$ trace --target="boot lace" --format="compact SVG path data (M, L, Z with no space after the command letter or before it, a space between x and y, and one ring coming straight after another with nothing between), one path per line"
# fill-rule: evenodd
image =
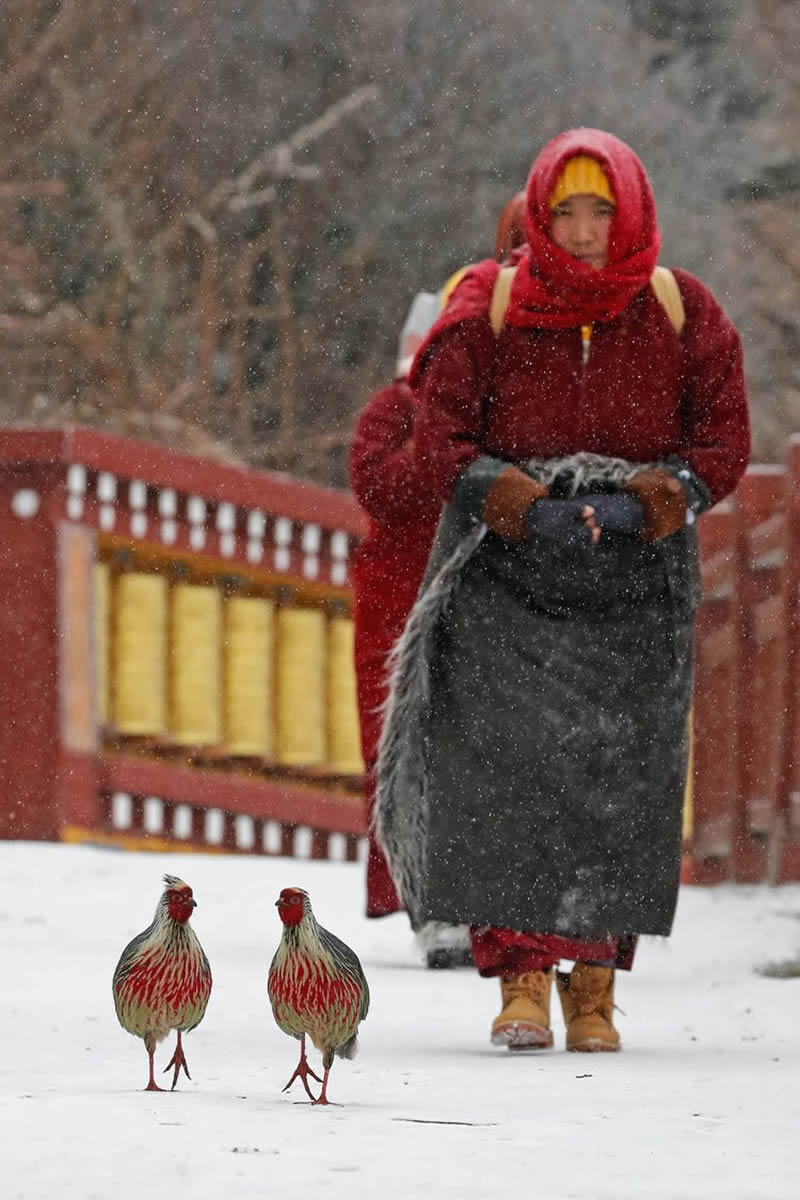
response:
M524 996L528 997L541 1007L545 1007L550 983L550 972L542 971L532 971L513 977L503 979L503 991L506 1002L518 996Z

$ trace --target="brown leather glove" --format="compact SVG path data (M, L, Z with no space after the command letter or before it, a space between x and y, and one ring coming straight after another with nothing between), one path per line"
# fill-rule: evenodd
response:
M548 496L547 488L529 477L526 473L514 466L510 466L494 479L484 499L481 515L482 521L493 531L509 541L515 542L523 540L526 535L525 516L532 502Z
M666 470L660 467L654 467L636 474L625 486L625 490L632 494L642 506L645 522L641 535L644 540L656 540L677 532L685 524L687 508L687 497L679 481Z

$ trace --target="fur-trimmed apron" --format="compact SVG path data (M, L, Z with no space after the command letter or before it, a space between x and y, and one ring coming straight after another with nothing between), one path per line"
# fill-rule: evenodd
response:
M671 929L679 881L682 807L687 763L687 725L691 694L693 622L700 591L695 527L691 526L660 542L604 535L596 546L565 547L540 538L512 546L464 517L450 504L443 514L425 581L394 656L392 685L381 744L376 824L402 898L416 928L430 920L504 927L585 938L635 933L667 935ZM532 476L568 495L618 488L642 466L582 453L565 460L534 461L526 466Z

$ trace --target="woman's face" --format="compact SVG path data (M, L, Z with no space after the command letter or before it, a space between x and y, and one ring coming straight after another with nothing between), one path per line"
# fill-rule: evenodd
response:
M557 205L551 212L550 236L556 245L574 257L598 269L606 266L610 227L615 211L614 206L601 197L589 194L569 197Z

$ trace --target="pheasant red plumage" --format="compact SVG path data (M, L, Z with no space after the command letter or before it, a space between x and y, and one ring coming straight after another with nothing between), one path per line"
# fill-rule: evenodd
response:
M173 1029L177 1031L176 1050L165 1070L174 1069L172 1086L174 1090L181 1067L190 1079L181 1039L181 1034L195 1028L203 1018L211 991L212 981L209 964L196 935L189 925L189 919L196 905L191 888L176 876L164 875L165 888L150 926L130 942L121 955L113 976L113 993L117 1016L123 1028L144 1040L149 1060L149 1080L146 1090L161 1090L154 1081L154 1049Z
M327 1082L334 1056L352 1058L357 1052L357 1034L360 1023L368 1015L369 989L360 961L348 946L316 922L307 893L300 888L285 888L276 903L284 927L282 937L268 973L268 994L276 1022L281 1030L301 1041L300 1060L284 1091L299 1077L307 1093L315 1104L327 1104ZM306 1035L323 1055L324 1075L322 1081L309 1067L305 1053ZM316 1099L308 1084L309 1075L323 1084L320 1094Z

